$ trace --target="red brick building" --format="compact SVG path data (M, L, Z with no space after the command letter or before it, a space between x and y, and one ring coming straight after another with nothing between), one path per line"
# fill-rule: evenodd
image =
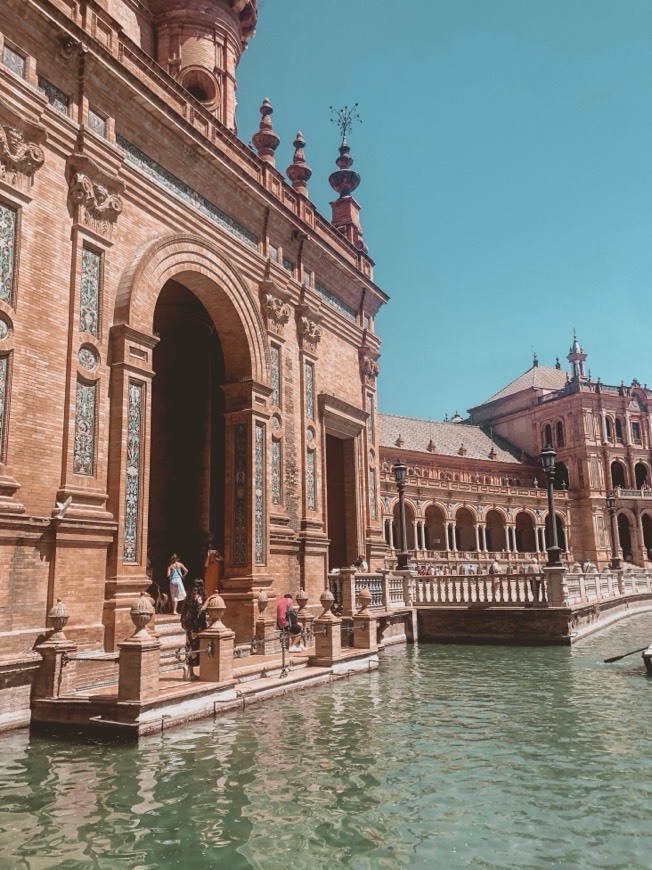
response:
M373 263L362 240L358 205L351 195L358 181L344 141L331 183L337 194L330 220L319 214L309 199L303 137L284 147L289 182L275 166L276 137L266 101L253 152L235 134L235 74L238 60L257 23L257 0L5 0L0 12L0 708L12 722L24 721L37 644L52 604L61 598L71 613L67 633L83 650L112 650L131 630L128 607L145 586L148 548L158 580L164 577L167 557L174 550L195 575L203 571L203 554L210 533L224 553L225 620L243 641L253 635L257 595L263 588L272 596L304 588L316 604L330 565L348 564L361 551L373 558L383 553L375 416L378 342L373 319L386 297L373 281Z
M535 555L541 562L551 541L545 477L538 458L546 444L556 449L555 508L558 537L568 565L588 560L603 568L611 558L610 517L605 496L612 491L615 496L614 539L620 554L639 566L648 566L652 552L652 392L636 380L630 385L610 386L593 380L585 370L586 355L575 336L568 354L569 370L565 372L558 360L554 367L539 366L536 356L532 367L480 405L470 409L468 418L439 423L380 414L381 482L385 536L389 547L399 548L396 493L391 466L398 457L408 464L407 521L408 547L420 561L441 562L455 567L468 562L486 565L496 557L501 563L516 566Z

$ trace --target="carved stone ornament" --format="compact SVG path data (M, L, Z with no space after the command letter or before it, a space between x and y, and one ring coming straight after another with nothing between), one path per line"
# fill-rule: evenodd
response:
M315 351L317 346L321 339L322 332L320 327L316 321L311 318L308 314L303 313L297 316L297 326L299 338L302 348Z
M42 142L45 137L44 131L34 125L34 131L27 130L24 132L16 127L0 123L0 179L20 190L27 190L32 186L34 175L44 162L44 151L35 139L35 133Z
M361 351L359 357L361 378L362 378L364 384L370 386L375 386L375 380L379 372L379 365L373 355Z
M266 283L261 286L260 293L261 307L262 311L268 331L280 336L283 334L285 326L289 321L291 313L290 307L284 299L279 295L277 290L272 283Z
M120 195L124 189L124 183L117 177L101 169L91 160L83 155L75 154L68 160L69 188L69 199L73 214L74 222L110 240L115 222L123 210L123 202Z

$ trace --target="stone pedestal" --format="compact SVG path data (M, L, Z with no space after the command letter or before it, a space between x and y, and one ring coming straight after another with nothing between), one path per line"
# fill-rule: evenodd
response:
M566 583L566 569L563 567L543 567L547 592L548 607L561 607L568 606L568 591Z
M306 610L306 606L308 601L308 595L304 590L300 590L297 594L296 599L299 609L297 614L298 622L301 627L304 640L307 646L312 646L313 630L313 626L315 617Z
M235 633L219 622L199 634L200 641L199 674L201 680L218 683L231 681L233 677L233 662ZM207 648L211 648L211 654L206 652Z
M74 693L76 676L76 663L73 657L78 647L66 639L57 641L51 639L36 647L36 651L41 655L42 661L36 673L34 683L34 698L57 698Z
M158 695L160 664L160 642L146 631L143 635L138 634L119 644L119 672L118 701L144 702L155 699Z
M360 612L353 616L353 647L356 649L375 650L378 648L377 637L377 620L369 615Z
M340 571L342 595L342 616L352 616L356 611L355 578L355 570L346 568Z
M313 622L315 637L315 654L311 661L313 665L329 667L337 660L341 658L341 624L342 620L334 616L331 610L334 601L334 597L330 591L325 591L320 598L323 608L323 613Z
M136 629L133 635L119 645L119 667L118 700L141 703L155 699L158 695L160 667L160 643L157 638L152 636L146 628L154 615L154 609L148 596L142 593L130 609L129 614Z
M265 590L261 590L257 598L259 611L255 626L255 634L256 640L253 648L252 653L256 655L271 655L280 652L280 643L277 630L275 608L270 612L268 596Z

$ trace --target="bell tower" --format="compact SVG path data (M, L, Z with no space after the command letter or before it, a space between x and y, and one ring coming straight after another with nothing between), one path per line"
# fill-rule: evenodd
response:
M229 129L235 131L236 85L235 71L243 50L254 33L257 19L257 0L149 0L153 14L156 39L156 56L158 63L178 81Z

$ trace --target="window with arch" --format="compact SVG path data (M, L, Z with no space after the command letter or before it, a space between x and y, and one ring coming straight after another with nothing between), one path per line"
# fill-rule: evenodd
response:
M605 417L605 430L606 440L613 443L613 429L612 422L610 417Z
M552 433L552 428L550 424L546 424L544 428L544 435L543 440L544 442L543 447L549 446L551 447L553 442Z
M616 440L619 444L623 442L623 431L622 422L619 418L615 418L615 432Z
M565 443L564 430L563 422L559 420L556 424L556 439L558 447L563 447Z
M632 439L635 444L642 444L641 433L641 429L639 421L632 421L631 425L632 435Z

